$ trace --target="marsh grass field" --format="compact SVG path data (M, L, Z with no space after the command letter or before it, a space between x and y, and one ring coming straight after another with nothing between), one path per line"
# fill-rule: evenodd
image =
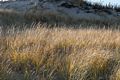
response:
M20 30L10 29L9 28L7 32L8 34L3 36L2 34L2 30L1 29L0 44L0 80L120 80L120 31L116 29L112 30L113 29L98 29L90 28L86 29L82 28L78 29L61 27L47 28L46 29L45 24L37 24L39 25L34 25L33 28Z
M60 14L58 15L51 13L47 13L49 12L44 13L37 11L33 10L34 14L29 11L27 13L23 14L10 10L4 10L0 9L0 80L120 80L120 29L119 18L117 23L115 20L110 19L110 21L101 19L101 21L93 20L86 20L82 19L77 21ZM103 10L110 8L114 9L113 8L109 6L103 6L96 4L97 5L93 5L94 9ZM73 3L77 6L82 5L83 1L84 0L74 0ZM115 7L115 11L119 12L120 8ZM50 1L57 1L55 0L47 0ZM87 4L90 5L92 4Z

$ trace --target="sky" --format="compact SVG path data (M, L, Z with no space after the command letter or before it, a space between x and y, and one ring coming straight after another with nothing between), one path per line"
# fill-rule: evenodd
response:
M104 4L109 4L110 3L112 5L120 5L120 0L88 0L86 1L97 2L99 3L100 1L100 3L106 5Z

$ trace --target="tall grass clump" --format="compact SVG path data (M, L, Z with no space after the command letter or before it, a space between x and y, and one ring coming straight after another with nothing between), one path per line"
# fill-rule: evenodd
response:
M78 29L53 27L54 28L45 28L46 25L38 24L38 25L28 29L19 30L11 29L13 30L8 29L8 34L3 36L2 34L0 37L0 80L116 80L114 79L119 80L119 76L120 70L119 72L120 63L119 65L120 58L119 54L120 42L120 34L119 30L113 30L97 29L99 30L93 29ZM3 33L2 30L1 33Z

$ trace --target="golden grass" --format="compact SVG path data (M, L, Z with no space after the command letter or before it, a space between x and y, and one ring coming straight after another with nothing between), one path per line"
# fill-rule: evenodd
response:
M80 29L60 28L45 28L42 26L46 26L40 24L39 27L35 28L27 29L23 31L19 31L15 32L13 29L12 34L10 31L9 35L3 36L0 37L0 80L116 80L120 80L119 73L120 75L119 66L120 56L119 52L120 46L120 34L119 30L111 30L97 29L99 30L91 29Z
M120 80L120 70L119 68L116 74L116 80Z

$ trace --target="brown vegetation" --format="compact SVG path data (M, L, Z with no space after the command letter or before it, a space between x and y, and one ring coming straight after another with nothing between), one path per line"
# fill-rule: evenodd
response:
M58 28L45 28L46 25L38 24L37 28L25 29L24 31L20 31L8 30L9 35L3 36L0 37L0 80L120 80L120 72L119 68L120 62L120 55L119 51L120 47L120 32L117 30L111 30L97 29L99 30L91 29L78 29Z
M84 0L70 0L75 6L79 6L82 5L82 4Z

